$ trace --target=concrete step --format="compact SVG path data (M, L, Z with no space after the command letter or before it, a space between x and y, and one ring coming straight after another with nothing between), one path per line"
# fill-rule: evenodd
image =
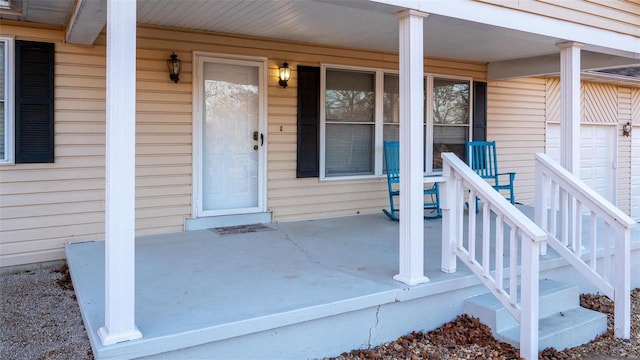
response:
M539 320L539 339L538 350L541 351L548 347L552 347L559 351L564 349L581 345L593 340L597 336L603 334L607 331L607 318L605 314L579 307L570 310L556 313ZM496 339L505 342L519 348L520 325L497 333Z
M492 293L486 293L466 299L464 309L466 314L479 318L481 322L489 326L492 330L494 337L500 332L518 325L518 323L502 305ZM539 318L543 318L562 311L570 310L579 306L579 291L577 287L553 280L544 279L539 282L539 295L540 299Z
M544 279L540 281L539 293L540 297L539 306L539 352L550 346L558 350L587 343L607 331L607 319L605 314L579 307L579 291L577 287L553 280ZM471 316L479 318L481 322L489 326L496 339L510 344L519 348L520 332L520 325L491 293L486 293L465 300L465 312Z

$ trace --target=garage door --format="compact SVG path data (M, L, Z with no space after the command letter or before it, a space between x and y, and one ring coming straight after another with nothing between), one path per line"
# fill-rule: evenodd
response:
M615 148L615 136L616 126L587 125L583 124L581 128L580 178L588 185L610 201L615 204L615 174L613 170L613 166L616 157ZM548 124L547 137L547 154L556 161L560 161L560 124Z
M640 221L640 161L636 160L640 158L640 131L634 129L634 132L632 132L632 152L631 159L636 159L631 161L631 216L635 221Z

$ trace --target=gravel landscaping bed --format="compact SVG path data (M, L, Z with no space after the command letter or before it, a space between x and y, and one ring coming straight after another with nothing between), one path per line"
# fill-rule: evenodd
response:
M67 359L88 360L93 358L89 342L75 297L67 267L54 270L45 269L12 274L0 274L0 359L8 360L19 359ZM463 315L437 329L427 333L415 332L372 349L351 351L333 359L342 360L373 359L518 359L519 350L507 344L498 342L492 337L490 329L476 319ZM540 359L550 360L575 359L595 360L616 359L640 359L640 289L632 290L632 309L631 340L616 339L613 335L613 303L605 296L588 294L581 295L581 306L608 314L608 332L587 344L559 352L553 349L547 349L540 354Z
M402 337L391 343L387 343L372 349L364 350L355 350L333 359L342 360L369 359L491 359L519 359L519 351L508 344L496 341L492 336L490 328L480 323L477 319L462 315L453 321L425 334L415 332ZM591 342L580 346L560 351L550 348L546 349L538 355L540 360L583 359L587 360L624 359L640 359L640 289L636 289L631 292L632 304L631 338L628 340L616 339L613 333L613 302L603 295L584 294L580 296L580 306L608 314L608 331Z
M13 274L0 274L0 359L8 360L43 359L71 359L75 360L94 359L73 290L67 268L63 267L61 271L44 269Z

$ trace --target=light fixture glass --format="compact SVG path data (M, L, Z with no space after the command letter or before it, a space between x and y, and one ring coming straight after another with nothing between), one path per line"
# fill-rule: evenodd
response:
M287 64L286 59L279 69L279 85L285 88L286 88L288 84L288 80L290 79L290 70L292 70L288 67L288 63Z
M628 122L622 127L623 135L629 137L631 134L632 130L632 126L630 122Z
M176 54L173 52L169 59L167 61L167 65L169 70L170 78L170 79L176 83L179 81L179 76L181 68L181 60L178 59Z

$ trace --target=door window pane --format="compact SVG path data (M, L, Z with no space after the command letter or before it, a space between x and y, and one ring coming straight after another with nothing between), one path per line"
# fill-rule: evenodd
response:
M254 208L258 206L259 175L258 168L258 150L253 149L258 143L252 136L258 130L259 108L259 70L257 66L250 66L205 62L203 66L203 110L204 118L202 124L202 210L207 211L230 211L234 209Z

